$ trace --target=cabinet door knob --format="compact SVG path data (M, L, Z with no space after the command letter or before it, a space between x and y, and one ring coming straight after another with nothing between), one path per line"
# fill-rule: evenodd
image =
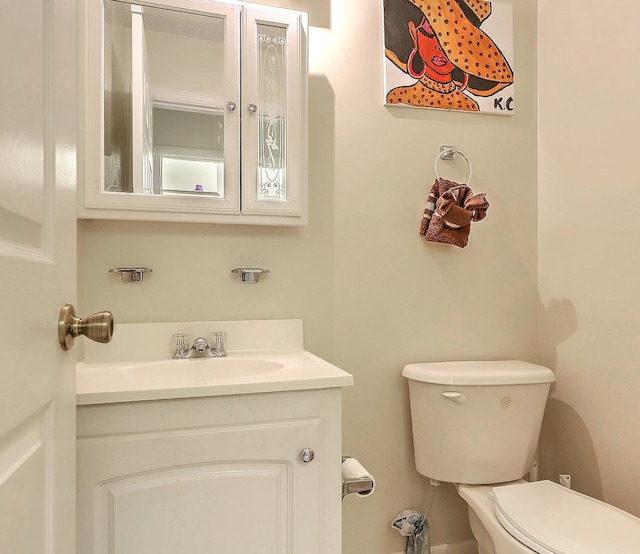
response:
M257 105L252 103L247 105L249 112L254 113L257 111Z
M315 451L311 448L307 448L309 447L303 449L300 453L300 458L303 463L310 463L315 457Z
M227 103L227 109L230 111L234 111L236 108L236 103L235 103L231 101Z

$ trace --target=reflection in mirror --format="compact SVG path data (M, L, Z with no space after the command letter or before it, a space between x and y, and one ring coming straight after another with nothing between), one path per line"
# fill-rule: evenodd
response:
M173 194L224 197L224 120L223 99L224 21L214 16L187 13L126 3L113 0L105 0L104 27L104 141L105 191L144 194Z
M190 194L199 193L223 197L223 147L224 143L223 132L223 116L213 113L186 111L162 107L153 107L154 145L153 151L154 167L153 189L155 194L180 193Z

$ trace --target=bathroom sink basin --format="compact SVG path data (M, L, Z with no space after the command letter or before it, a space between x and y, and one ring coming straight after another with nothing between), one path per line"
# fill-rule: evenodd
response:
M276 361L247 357L238 358L224 357L222 358L199 358L180 360L165 360L125 363L114 363L96 364L97 368L90 368L89 372L97 372L101 375L93 375L93 378L118 379L125 381L136 381L143 382L150 386L161 384L165 386L178 386L201 385L228 380L238 380L243 378L275 371L283 368L283 364Z
M150 373L159 374L161 379L170 380L177 370L183 373L180 380L191 379L197 384L230 379L237 379L248 376L252 376L275 371L282 369L284 365L278 361L256 358L215 358L180 360L171 360L160 362L159 366L150 365ZM172 361L179 362L171 365Z
M284 367L283 363L274 360L257 357L223 357L219 358L199 358L178 360L174 359L130 362L79 363L77 367L76 380L77 393L104 391L167 390L230 383L238 384L253 380L258 376L278 371Z

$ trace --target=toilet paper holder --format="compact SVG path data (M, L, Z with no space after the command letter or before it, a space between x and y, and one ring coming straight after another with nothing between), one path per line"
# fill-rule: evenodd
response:
M343 467L342 488L342 499L349 494L357 493L361 496L367 496L371 494L375 487L375 482L372 476L368 474L353 476L345 476L344 468ZM347 460L352 459L350 456L342 456L342 464ZM365 473L367 471L362 468Z

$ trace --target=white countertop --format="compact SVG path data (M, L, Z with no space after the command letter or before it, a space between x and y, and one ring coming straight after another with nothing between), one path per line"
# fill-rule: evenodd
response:
M113 343L106 345L88 345L83 362L77 363L76 384L76 404L83 405L194 397L213 396L318 389L353 385L353 376L302 348L302 322L298 320L270 320L265 321L168 323L154 324L125 324L115 327ZM170 354L172 332L190 332L192 341L199 336L205 336L212 331L225 331L228 335L228 356L223 358L172 360Z

